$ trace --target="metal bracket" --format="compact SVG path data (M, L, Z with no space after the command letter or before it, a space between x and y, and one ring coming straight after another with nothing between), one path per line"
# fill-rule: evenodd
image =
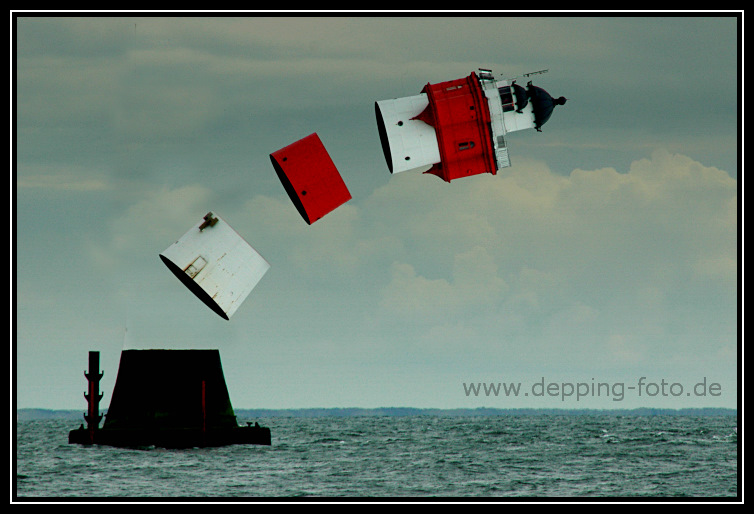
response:
M208 212L203 218L205 221L199 226L199 230L202 231L208 226L213 226L218 222L218 218L214 216L212 212Z

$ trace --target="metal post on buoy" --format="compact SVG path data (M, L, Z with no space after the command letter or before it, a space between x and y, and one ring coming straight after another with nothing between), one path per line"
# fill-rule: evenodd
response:
M90 444L94 444L96 430L99 428L99 423L103 416L99 414L99 402L102 398L103 394L99 392L99 384L100 380L103 376L103 372L99 371L99 351L89 351L89 373L85 372L85 376L88 381L88 392L84 394L88 404L88 410L85 416L89 437Z

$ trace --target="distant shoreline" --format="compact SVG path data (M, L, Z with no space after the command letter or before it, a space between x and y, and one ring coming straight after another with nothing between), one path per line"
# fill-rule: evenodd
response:
M509 409L493 408L464 408L448 409L393 407L384 408L312 408L290 409L234 409L236 416L239 420L246 419L273 418L297 418L379 416L397 417L418 416L470 417L499 416L539 416L543 415L572 416L586 415L595 416L737 416L737 409L723 408L683 408L679 409L659 408L611 409L566 409L544 408L513 408ZM17 421L25 421L51 419L69 419L83 422L84 410L64 410L24 408L17 410Z

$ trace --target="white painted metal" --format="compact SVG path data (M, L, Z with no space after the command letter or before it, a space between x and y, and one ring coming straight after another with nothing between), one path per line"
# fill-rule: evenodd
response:
M493 80L481 80L482 86L488 104L491 123L492 136L494 147L497 169L501 169L510 166L507 145L504 137L506 132L504 121L504 114L498 90L498 83Z
M427 95L423 93L415 96L379 101L377 101L388 141L392 165L391 170L393 174L406 171L416 171L423 172L428 170L436 163L441 161L435 129L423 121L410 119L422 113L429 103Z
M422 113L429 103L427 95L424 93L414 96L380 101L376 102L379 110L379 121L384 131L383 145L388 144L390 168L392 173L408 171L425 172L441 160L435 129L422 121L411 119ZM512 96L516 96L511 80L505 79L496 81L489 70L480 70L479 77L489 110L497 170L511 166L506 139L506 133L535 128L535 120L532 103L528 102L521 112L503 109L498 88L510 87Z
M221 218L210 212L204 219L196 224L177 241L160 254L163 261L190 290L222 317L229 320L270 267L269 263Z
M508 152L507 144L504 136L501 135L495 138L495 154L497 166L498 170L503 168L510 167L511 164Z
M521 114L514 110L508 111L503 113L503 120L506 133L522 130L535 128L535 124L533 108L531 101L522 110ZM507 86L511 85L508 80L504 80L497 82L496 88ZM516 95L515 90L511 87L514 98ZM500 103L499 97L497 102Z
M530 102L520 113L515 110L504 112L498 88L512 86L508 80L495 81L488 79L481 81L483 90L489 106L491 125L497 169L502 169L511 165L505 135L509 132L517 131L535 127L533 109ZM515 90L511 87L512 93L515 97Z

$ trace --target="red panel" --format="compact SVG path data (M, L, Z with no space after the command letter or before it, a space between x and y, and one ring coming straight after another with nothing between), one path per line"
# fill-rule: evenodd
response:
M427 109L415 118L426 122L435 128L441 157L441 161L426 172L436 175L447 182L459 178L484 173L497 174L490 124L489 108L476 74L472 73L469 77L435 84L427 84L422 92L427 94L429 102Z
M309 225L351 199L351 195L334 164L318 136L314 133L282 149L270 154L271 161L286 191L301 215Z

